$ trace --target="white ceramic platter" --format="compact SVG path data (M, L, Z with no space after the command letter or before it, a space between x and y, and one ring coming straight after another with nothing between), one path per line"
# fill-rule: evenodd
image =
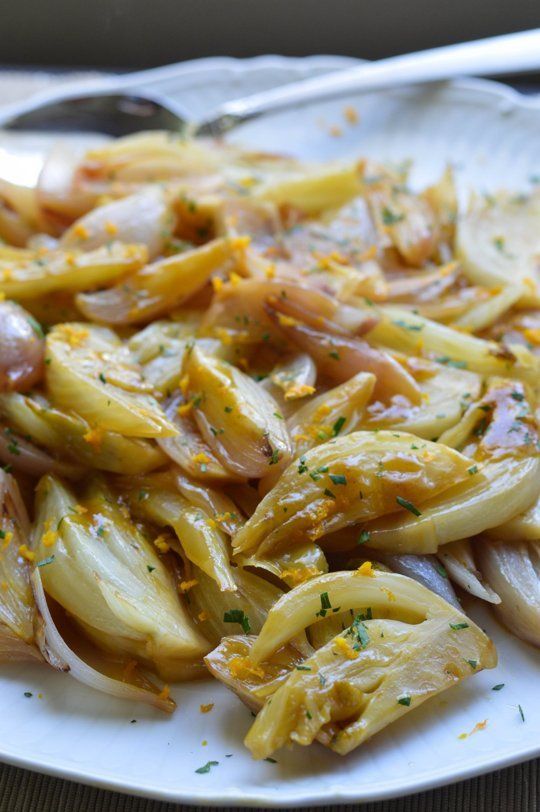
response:
M7 762L96 785L165 800L210 805L294 806L369 801L407 794L493 770L540 754L539 652L509 636L487 613L476 607L470 612L495 639L501 662L495 671L485 672L411 713L344 759L317 745L279 753L276 763L254 762L241 742L251 722L250 712L224 687L213 681L174 687L178 711L169 719L148 708L95 693L65 676L40 667L12 666L0 669L0 758ZM540 103L493 83L464 80L453 85L379 93L308 108L250 124L234 134L234 140L255 147L317 159L367 155L390 161L414 160L414 183L431 181L449 160L456 168L461 193L469 189L524 188L540 170ZM222 100L347 64L351 61L332 57L293 59L266 57L242 62L221 58L187 63L174 79L165 79L160 92L173 93L194 116ZM29 161L38 162L39 139L30 140L25 147ZM353 104L360 118L353 126L344 117L344 107ZM220 762L208 774L198 774L194 771L211 759ZM2 135L0 148L13 149L13 136ZM199 704L215 702L213 712L200 714ZM467 737L460 737L485 721L485 725ZM506 686L497 692L491 689L502 682Z

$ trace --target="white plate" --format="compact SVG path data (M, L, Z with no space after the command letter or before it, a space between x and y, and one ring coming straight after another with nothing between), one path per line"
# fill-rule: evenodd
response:
M241 742L251 722L250 712L220 684L211 681L174 688L179 708L171 719L142 706L119 701L82 687L68 677L41 667L5 667L0 672L0 757L6 762L109 788L171 801L216 805L289 806L369 801L415 792L508 765L540 754L540 704L537 690L540 653L506 634L487 612L474 608L472 614L495 639L501 662L495 671L485 672L407 715L348 757L341 758L317 745L279 753L276 764L253 761ZM434 178L448 160L456 165L461 190L471 187L488 190L501 186L523 188L540 167L540 104L493 83L465 81L446 86L379 93L282 115L266 122L251 123L233 137L254 147L285 151L313 159L366 154L391 161L415 160L414 180L421 184ZM351 60L323 56L303 60L267 57L241 62L224 58L188 63L170 90L195 114L219 101L287 80L338 67ZM344 105L354 103L361 120L354 126L345 122ZM208 774L197 774L194 770L212 759L220 762ZM465 738L458 738L486 719L486 727ZM200 703L216 703L212 713L200 714ZM342 129L341 137L329 134L334 125ZM498 683L506 683L501 691L490 690Z

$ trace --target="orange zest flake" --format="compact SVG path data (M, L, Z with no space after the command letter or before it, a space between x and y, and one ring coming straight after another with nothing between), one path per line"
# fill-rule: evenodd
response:
M531 344L540 345L540 328L527 328L522 331L525 337Z
M82 327L77 327L70 324L61 324L56 327L62 339L68 343L72 347L80 346L88 337L89 333L87 329Z
M380 589L387 597L389 601L394 602L392 601L396 601L396 597L394 593L389 589L387 587L381 586Z
M284 314L278 313L277 315L279 324L286 327L291 326L295 326L299 324L298 320L290 316Z
M179 382L179 386L182 393L184 395L186 394L189 387L189 375L185 374L181 378Z
M274 263L271 263L266 266L265 271L265 275L267 279L272 279L275 277L276 271L276 267Z
M295 586L305 582L306 581L321 574L319 569L314 565L310 565L308 566L286 569L280 573L280 578L286 581L287 584L291 586Z
M375 573L371 561L366 561L356 570L356 574L370 577L374 577Z
M233 343L233 339L230 332L226 328L220 327L215 327L213 331L215 335L224 345L229 346Z
M41 541L44 547L52 547L56 542L58 538L58 532L50 527L50 522L49 522L45 532L42 536Z
M215 519L209 517L206 521L207 525L211 528L213 529L217 528L217 523Z
M207 612L203 610L203 611L200 612L197 617L200 622L203 622L209 619L209 616Z
M196 454L192 456L192 462L196 464L205 465L209 463L210 459L207 454L203 453L205 452L201 452Z
M148 254L146 247L141 250L141 246L135 245L128 245L124 247L124 255L126 258L133 259L139 258L143 264L146 261Z
M358 123L359 119L359 115L356 109L352 106L346 106L343 111L344 117L349 124L353 124Z
M265 673L263 667L252 663L249 657L243 657L238 655L232 658L228 665L229 672L233 678L244 680L261 680L265 677Z
M159 535L154 541L153 543L160 553L164 554L170 551L170 547L166 540L164 535Z
M188 402L180 405L177 409L177 414L181 417L183 417L190 413L193 407L193 403L192 401L188 401Z
M198 580L196 579L190 579L192 580L185 581L181 581L179 585L179 588L182 593L185 593L198 584Z
M247 236L239 236L231 238L230 245L233 250L245 250L250 245L251 241L251 237Z
M232 286L236 288L242 279L240 275L233 271L233 272L230 273L229 277L229 281L232 285Z
M462 733L458 735L458 739L463 740L467 738L477 732L485 729L488 723L488 719L484 719L483 721L477 723L472 730L468 733Z
M13 532L11 531L6 531L5 534L2 546L2 550L5 550L13 539Z
M201 704L200 707L200 711L202 714L206 714L210 712L211 712L214 707L214 703L210 703L206 704Z
M96 427L91 429L90 429L83 435L83 439L96 450L99 450L103 441L104 431L102 428Z
M329 255L318 256L318 261L322 268L326 270L331 270L335 264L345 265L349 265L347 258L337 250L335 250L328 254ZM321 317L321 323L323 320Z
M343 131L340 126L334 125L332 127L331 125L329 132L332 137L340 137L343 135Z
M26 544L22 544L19 548L18 552L21 557L30 562L33 562L35 559L35 553L28 548Z
M285 399L289 400L302 398L312 394L315 392L315 387L307 384L293 384L292 386L288 387L285 393Z
M109 235L113 236L117 234L118 232L118 226L114 223L108 220L107 220L104 225L105 230Z
M170 697L170 688L168 684L164 684L163 688L162 689L158 695L158 699L165 700L169 699Z
M215 276L211 278L211 280L214 291L217 293L222 289L223 285L223 281L221 277Z
M359 654L344 637L338 636L333 642L334 647L336 648L338 652L342 654L347 658L352 660L358 658Z
M73 232L78 239L85 240L89 239L89 230L81 223L79 223L74 226Z
M255 177L251 176L245 176L245 177L238 179L237 183L243 187L248 188L253 186L257 183L257 179Z

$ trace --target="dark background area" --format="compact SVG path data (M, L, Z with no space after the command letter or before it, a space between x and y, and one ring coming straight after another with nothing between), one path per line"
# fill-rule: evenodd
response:
M146 67L210 55L229 55L243 57L264 53L299 55L318 53L345 54L373 59L392 54L540 26L540 0L402 0L0 0L0 63L22 66L87 66L109 68Z

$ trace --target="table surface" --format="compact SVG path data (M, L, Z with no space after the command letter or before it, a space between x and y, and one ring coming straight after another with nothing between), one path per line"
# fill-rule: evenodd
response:
M365 804L362 808L363 812L540 812L540 758L517 766L429 792L389 801ZM106 812L176 812L182 808L178 805L118 794L0 764L0 812ZM93 79L99 74L92 72L59 72L6 70L0 70L0 103L5 104L52 85L75 79ZM512 84L524 92L537 92L540 88L525 81ZM357 806L321 807L325 812L349 812ZM194 810L205 807L190 807Z

